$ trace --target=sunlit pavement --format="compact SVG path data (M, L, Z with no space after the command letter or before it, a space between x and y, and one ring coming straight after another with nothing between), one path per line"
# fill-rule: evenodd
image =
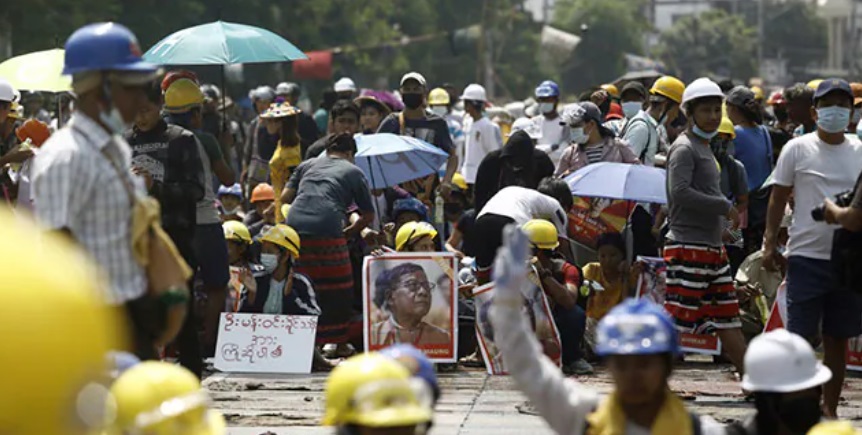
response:
M246 375L215 373L206 379L204 384L212 394L216 407L226 415L231 435L258 435L269 430L279 435L292 434L333 434L332 428L318 427L324 406L323 391L326 374L298 375ZM459 372L439 374L443 395L436 408L435 425L431 435L456 434L525 434L535 435L552 433L539 417L532 415L532 409L508 377L490 376L479 370L462 368ZM728 366L704 362L688 362L678 367L672 380L671 388L687 400L689 407L699 413L710 415L721 422L744 418L752 412L754 405L746 401ZM853 420L855 426L862 427L862 377L851 373L846 383L839 413L843 419ZM577 377L585 388L592 388L604 393L610 390L611 382L606 372L599 367L595 375Z

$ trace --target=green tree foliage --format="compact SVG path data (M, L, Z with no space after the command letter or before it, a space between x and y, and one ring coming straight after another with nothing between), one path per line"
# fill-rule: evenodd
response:
M788 60L788 67L791 72L798 72L810 64L821 62L828 49L827 30L825 21L817 15L814 5L804 2L779 2L773 1L765 8L764 27L765 40L764 47L764 56L768 58L783 58Z
M582 90L612 81L625 72L624 53L641 53L644 32L648 25L643 17L642 8L645 2L638 0L558 0L555 6L555 26L572 33L577 34L583 38L563 70L563 85L566 90Z
M669 29L661 35L657 51L660 58L686 82L702 76L719 77L729 77L739 79L746 79L756 74L756 29L747 25L740 16L731 15L722 10L711 10L698 15L692 15L681 18Z

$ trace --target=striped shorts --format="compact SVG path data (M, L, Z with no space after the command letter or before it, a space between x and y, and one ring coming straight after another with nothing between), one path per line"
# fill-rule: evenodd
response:
M682 332L697 333L709 333L716 329L741 328L739 304L731 275L728 257L724 247L710 247L702 245L694 245L668 241L664 250L664 258L667 265L667 269L665 309L673 316L677 329Z

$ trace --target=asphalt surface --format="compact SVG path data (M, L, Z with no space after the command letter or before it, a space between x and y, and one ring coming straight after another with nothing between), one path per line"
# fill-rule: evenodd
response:
M214 399L215 406L226 416L230 435L257 435L270 431L278 435L293 434L333 434L333 429L319 426L324 407L323 391L326 374L297 375L258 375L214 373L203 382ZM508 377L488 375L481 370L460 368L458 372L439 374L443 394L437 406L432 435L453 434L525 434L536 435L552 433L540 417L533 415L530 405ZM722 422L741 419L753 412L753 405L745 400L741 390L728 365L715 364L696 357L697 362L688 362L677 366L670 388L685 399L690 408L698 413L710 415ZM850 374L846 382L839 414L844 419L852 420L855 426L862 428L862 376ZM606 394L611 390L611 382L606 372L599 366L595 375L576 377L584 386Z

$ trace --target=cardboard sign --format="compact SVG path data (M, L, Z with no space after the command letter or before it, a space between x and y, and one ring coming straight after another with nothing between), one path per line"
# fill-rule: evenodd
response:
M215 368L224 372L255 373L310 373L315 342L317 322L317 316L270 315L265 314L231 313L222 313L220 321L216 352Z
M568 215L568 232L570 237L577 242L591 249L597 249L598 238L601 234L611 232L620 233L624 229L630 213L634 210L634 203L630 201L601 198L592 198L574 197L574 204Z
M447 253L387 253L381 256L369 256L365 258L363 268L363 326L365 347L367 351L375 351L399 343L411 344L422 351L434 362L456 362L457 356L458 316L456 262L454 255Z
M522 312L526 314L529 323L532 327L545 355L559 367L562 363L562 346L559 332L556 328L547 298L543 290L539 286L535 285L523 290L524 306ZM495 343L493 326L490 322L489 315L494 295L494 284L490 283L473 290L473 297L476 309L476 329L477 339L488 373L492 375L507 375L507 370L502 357L502 353ZM534 270L530 276L532 283L537 284L539 283Z
M643 263L643 273L638 277L637 292L637 298L644 297L659 305L664 306L667 288L666 281L667 266L663 258L638 256L637 261ZM680 333L680 343L682 351L686 352L713 355L721 355L721 343L715 334L708 334L701 330L697 330L692 333Z

